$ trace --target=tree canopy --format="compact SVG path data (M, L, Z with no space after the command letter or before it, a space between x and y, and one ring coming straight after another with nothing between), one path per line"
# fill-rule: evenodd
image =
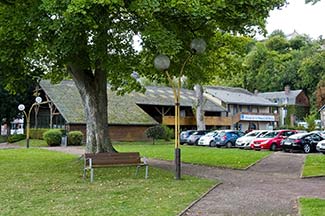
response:
M173 75L177 75L184 60L190 51L188 47L191 40L195 38L203 38L211 49L204 55L193 59L184 72L187 77L194 80L198 70L201 74L200 79L205 77L204 74L213 59L207 57L214 47L214 40L216 32L228 32L234 34L253 34L257 31L264 32L266 19L270 10L284 5L285 0L262 0L248 1L244 0L228 1L213 0L209 1L179 0L82 0L1 0L0 5L0 74L6 74L5 82L13 84L27 76L36 77L47 77L59 82L63 77L71 76L75 82L83 101L85 108L87 127L87 151L95 152L110 151L114 150L108 137L107 128L107 97L106 93L107 81L113 89L129 91L139 87L138 83L130 76L134 70L150 79L165 82L166 78L154 70L152 62L155 56L160 53L168 55L171 59L172 65L169 72ZM142 38L142 52L137 52L133 47L133 38L136 34Z

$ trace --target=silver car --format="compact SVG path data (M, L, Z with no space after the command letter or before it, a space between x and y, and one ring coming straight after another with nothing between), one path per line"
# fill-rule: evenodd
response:
M318 143L316 146L316 150L324 154L325 154L325 140L323 140L319 142Z

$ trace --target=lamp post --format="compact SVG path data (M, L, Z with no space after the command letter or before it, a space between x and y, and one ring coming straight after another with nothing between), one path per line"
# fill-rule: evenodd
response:
M23 112L26 118L27 123L26 128L26 148L29 148L29 143L30 127L30 115L32 110L35 105L38 105L47 103L49 101L42 102L42 98L41 97L37 97L36 96L35 101L30 108L27 114L25 110L25 106L24 104L20 104L18 107L18 110Z
M175 179L179 180L181 177L181 161L180 138L180 104L181 78L183 74L185 66L189 61L192 58L193 54L201 54L205 51L206 47L206 42L202 39L193 39L190 46L191 50L189 55L183 63L177 78L177 85L173 81L173 77L169 74L168 70L170 66L170 60L168 56L161 54L155 57L154 62L154 67L159 71L163 71L166 75L169 82L173 90L175 107L175 147L174 145L175 150L174 155L175 153Z

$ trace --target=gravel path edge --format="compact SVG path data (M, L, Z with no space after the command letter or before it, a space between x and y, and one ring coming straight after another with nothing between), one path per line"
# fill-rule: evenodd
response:
M218 182L207 191L203 194L197 199L187 206L183 211L178 214L178 216L182 216L185 215L186 212L196 204L202 200L204 198L212 191L217 187L221 185L222 183L223 182Z

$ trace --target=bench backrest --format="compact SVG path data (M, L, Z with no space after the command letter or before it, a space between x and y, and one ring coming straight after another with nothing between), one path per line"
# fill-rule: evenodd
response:
M104 165L113 164L111 165L118 164L137 164L141 163L141 160L139 152L130 152L114 153L108 152L106 153L85 153L84 155L85 159L91 158L92 160L92 165ZM87 166L88 165L89 161L89 160L85 160Z

